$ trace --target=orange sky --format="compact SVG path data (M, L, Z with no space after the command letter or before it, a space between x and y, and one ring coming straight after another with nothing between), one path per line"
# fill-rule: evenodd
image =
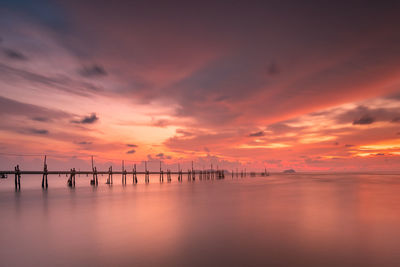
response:
M179 161L184 168L193 160L197 168L207 167L212 163L226 169L236 168L282 170L290 168L301 171L398 170L400 165L400 20L396 11L398 7L385 4L325 4L318 2L308 5L298 3L258 2L243 4L192 4L176 1L168 3L154 1L121 3L110 7L100 1L38 1L35 5L21 0L8 2L0 10L0 169L9 169L18 163L24 168L33 168L41 162L41 155L48 154L53 167L68 168L76 165L89 168L90 155L94 155L99 165L119 164L124 158L129 164L160 161L175 167Z

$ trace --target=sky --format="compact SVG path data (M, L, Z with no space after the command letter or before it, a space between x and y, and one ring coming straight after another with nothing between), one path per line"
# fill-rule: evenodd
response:
M159 161L173 170L179 162L184 169L194 161L195 168L208 168L211 163L227 170L236 169L280 171L291 168L297 171L394 171L400 169L400 19L398 15L400 3L360 1L101 1L2 0L0 6L0 169L11 169L17 164L26 169L40 169L45 154L49 156L49 169L74 167L89 168L91 154L99 166L120 165L122 159L129 166L149 161L151 166L159 166Z

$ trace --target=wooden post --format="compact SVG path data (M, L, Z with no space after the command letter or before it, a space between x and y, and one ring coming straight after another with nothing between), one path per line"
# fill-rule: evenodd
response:
M19 166L18 164L15 168L15 190L18 191L21 189L20 180L21 176Z
M134 164L134 168L133 181L134 184L137 184L137 179L136 168L136 164Z
M18 164L17 167L16 165L14 169L15 173L14 171L15 177L15 190L19 189L18 188L18 176L17 172Z
M92 171L93 177L91 181L90 182L91 185L96 185L98 184L97 179L97 170L95 166L94 168L94 163L93 156L92 154L91 159Z
M112 166L110 166L109 169L108 174L108 178L106 184L110 184L110 186L113 182L112 177Z
M42 180L42 188L47 188L48 186L48 182L47 178L48 172L46 159L47 159L46 155L45 154L44 161L43 173Z
M163 182L163 178L162 163L160 159L160 161L160 182Z
M149 171L147 169L147 161L145 161L145 182L148 183L149 183Z
M192 174L192 179L194 182L195 178L195 171L193 165L193 160L192 162L192 172L191 170Z
M122 160L122 183L123 185L126 184L126 171L124 167L124 160Z

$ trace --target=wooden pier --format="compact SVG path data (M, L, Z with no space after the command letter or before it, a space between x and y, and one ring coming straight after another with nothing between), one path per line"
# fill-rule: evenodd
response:
M113 176L117 175L121 175L122 179L122 184L126 186L128 174L132 179L132 183L137 184L138 182L137 175L144 175L146 184L150 182L149 175L159 175L160 182L164 182L164 174L166 175L168 183L172 181L171 175L177 175L179 183L183 181L183 176L187 176L188 181L195 181L197 176L199 180L205 180L224 179L225 177L226 171L217 169L214 171L212 163L210 166L211 168L207 170L195 170L192 162L191 169L184 171L180 168L180 164L178 164L178 170L174 171L167 169L165 172L162 168L162 164L160 161L160 167L159 171L149 171L147 168L147 162L145 162L145 169L142 171L137 171L135 163L131 170L127 170L123 160L121 170L114 170L111 165L108 170L104 171L97 170L97 169L94 165L93 155L91 159L92 170L86 171L77 170L73 168L69 170L54 170L52 171L48 170L47 161L47 157L44 156L43 170L37 171L21 170L18 164L13 170L7 171L0 171L0 177L7 179L8 175L14 175L15 179L15 188L18 192L21 188L21 175L42 175L42 183L41 185L43 189L48 189L48 175L57 175L59 176L64 175L68 176L67 185L71 187L75 187L75 181L76 175L82 175L91 176L90 185L94 186L98 186L98 175L108 175L106 182L106 184L113 185ZM232 178L240 176L242 178L247 176L246 169L239 171L236 168L236 174L232 169ZM269 174L265 168L265 171L260 173L251 172L251 177L256 175L265 176L269 176Z

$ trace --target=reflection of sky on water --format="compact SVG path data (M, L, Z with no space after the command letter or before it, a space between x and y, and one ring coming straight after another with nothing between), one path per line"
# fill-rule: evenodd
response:
M49 182L52 187L47 191L41 191L39 183L31 188L26 184L21 192L15 192L3 182L0 197L1 218L0 255L5 266L55 266L87 265L106 266L114 265L133 266L228 266L275 265L320 266L395 266L400 260L397 249L400 244L399 216L396 212L400 202L398 175L362 175L358 174L314 175L297 174L293 175L274 175L267 178L226 179L222 181L202 181L177 183L174 176L172 183L158 184L156 177L150 185L143 184L122 186L118 184L109 187L101 183L97 189L89 187L88 179L79 181L79 186L71 190L62 182L58 187L53 177Z

